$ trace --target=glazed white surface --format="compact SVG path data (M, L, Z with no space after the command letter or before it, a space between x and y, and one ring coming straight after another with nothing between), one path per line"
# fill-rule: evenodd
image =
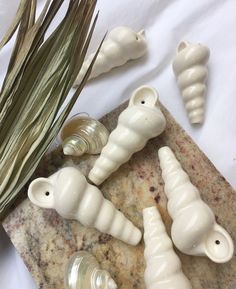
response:
M181 92L183 100L189 119L190 123L195 124L202 123L204 122L205 106L205 99L207 92L207 84L208 68L207 64L209 57L210 53L209 49L205 46L201 44L190 43L187 41L181 41L178 45L176 51L176 55L173 62L173 70L176 76L177 83Z
M216 263L223 263L227 262L233 257L234 249L233 241L226 230L216 222L214 214L210 207L202 200L198 189L191 182L189 177L186 172L182 169L181 165L170 148L166 146L159 149L158 153L162 175L165 184L164 189L166 195L168 199L167 208L170 215L173 221L171 231L172 240L176 247L185 254L199 256L206 256Z
M135 90L130 99L128 107L122 111L118 118L118 123L116 128L111 133L106 144L102 150L100 155L96 161L88 177L94 184L99 185L108 178L110 174L118 169L120 165L128 161L132 155L134 153L141 150L145 145L149 139L153 138L161 134L164 130L166 126L166 120L158 105L158 94L155 89L149 86L142 86Z
M61 217L68 219L74 219L80 222L84 226L94 228L103 233L109 234L118 239L130 245L136 245L140 242L142 235L139 229L132 224L123 214L123 213L116 209L114 205L109 200L105 199L101 191L95 186L88 183L84 175L77 169L73 167L66 167L59 170L48 178L37 178L30 183L28 190L28 197L33 204L42 208L54 208Z
M235 175L236 167L236 116L235 112L236 102L236 88L235 84L236 74L236 38L232 36L232 29L236 24L235 12L236 2L232 1L201 0L197 1L181 0L150 0L146 1L140 0L126 0L112 1L112 6L110 0L98 0L98 7L100 14L93 40L89 52L93 52L106 31L111 31L115 26L126 25L137 31L144 28L148 44L148 55L113 70L107 74L91 81L82 93L72 113L86 111L92 116L98 118L116 107L121 103L129 98L133 90L145 83L156 87L160 95L160 99L176 119L191 136L217 168L232 185L236 188L236 179ZM208 89L206 101L206 116L204 126L196 127L190 125L171 66L177 45L181 39L187 39L191 42L202 42L211 49L211 56L208 64L209 68ZM37 288L20 258L5 233L0 231L0 273L1 287L5 289L15 289L19 287L26 289ZM0 9L0 36L2 36L15 9L13 4L20 0L0 0L0 4L4 4L4 9ZM2 81L9 57L12 43L0 53L0 81ZM38 0L41 7L44 0Z
M144 55L147 51L147 46L145 36L145 31L141 30L137 32L133 30L129 27L120 26L113 29L107 36L105 40L102 45L91 72L89 79L93 79L102 74L110 71L111 69L125 64L127 61L132 60L139 58ZM75 86L79 85L86 73L96 53L91 53L88 57L84 62L75 82Z
M179 258L175 252L173 248L172 242L166 231L166 229L161 217L160 213L156 207L148 207L143 210L144 235L144 239L145 247L144 254L146 265L144 276L145 283L146 285L146 289L163 289L172 288L181 289L192 289L190 282L184 274L182 270L181 262Z

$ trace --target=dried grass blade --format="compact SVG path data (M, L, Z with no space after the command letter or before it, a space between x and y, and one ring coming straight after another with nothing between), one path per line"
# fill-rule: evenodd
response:
M31 5L30 15L29 20L28 28L30 28L34 25L35 21L36 11L37 4L37 0L32 0Z
M27 6L28 0L21 0L21 1L18 8L15 18L13 22L9 28L3 39L1 40L0 45L0 50L7 44L16 30L21 20L25 10Z
M51 1L52 0L47 0L43 9L35 24L28 30L24 38L24 42L23 42L21 51L18 53L16 58L14 68L9 71L5 77L0 96L0 110L2 110L2 104L6 102L5 101L2 96L8 93L14 86L17 79L23 71L24 70L25 62L27 62L27 58L32 54L34 50L33 49L35 46L35 39L39 41L36 36L41 26L43 20L46 14Z
M9 92L6 88L5 92L12 101L9 106L7 112L3 117L5 120L11 135L7 142L0 132L0 171L4 173L4 167L8 166L8 170L9 176L3 176L4 184L4 188L0 186L0 215L2 218L6 210L18 194L20 190L30 177L40 161L40 160L59 131L70 110L78 97L91 71L95 58L87 72L83 81L76 91L69 103L59 116L57 116L59 110L75 79L84 60L86 52L96 22L97 16L90 30L89 29L96 2L93 0L71 0L65 18L51 36L40 48L40 44L46 31L46 28L52 20L51 16L59 7L63 1L54 0L51 5L40 24L38 29L35 28L36 24L31 27L26 34L22 47L28 48L26 41L33 29L38 32L32 34L34 38L26 55L19 53L18 57L22 62L20 68L15 70L17 86L17 90L13 87ZM9 83L14 80L15 75L12 73ZM15 64L8 77L18 64L15 60ZM17 117L13 118L13 111L17 112ZM33 64L36 65L36 69L32 71ZM21 101L25 101L24 105L20 106ZM5 98L2 94L0 99ZM12 161L8 164L7 159ZM19 119L20 111L22 116ZM0 117L2 112L0 109ZM13 151L9 150L10 147Z
M29 23L33 21L35 15L31 15L32 13L34 14L35 12L35 7L32 7L32 5L35 5L34 0L32 2L28 2L26 6L26 8L22 16L22 19L19 26L19 29L13 52L12 53L7 73L9 73L14 64L15 61L18 54L19 53L25 38L27 32L29 28L33 26L34 23Z

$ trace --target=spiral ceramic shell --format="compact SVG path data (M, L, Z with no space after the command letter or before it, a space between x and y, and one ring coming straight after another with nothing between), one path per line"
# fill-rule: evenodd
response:
M138 33L134 31L128 27L116 27L109 33L107 38L102 45L96 60L89 78L90 79L94 78L98 76L111 70L112 68L120 66L126 63L127 61L136 59L142 56L146 53L147 49L145 36L144 34L144 30L139 31ZM77 78L75 82L75 86L79 85L85 74L95 54L96 53L92 53L87 59L84 63Z
M167 234L159 212L155 207L150 207L143 210L144 230L144 238L145 246L144 255L146 262L146 268L144 276L145 279L146 289L165 289L169 288L174 289L191 289L192 287L189 281L183 272L181 266L181 262L174 250L171 240Z
M142 86L135 91L130 100L127 108L119 115L117 127L113 130L108 139L106 146L102 149L101 154L95 163L93 168L89 174L89 179L97 185L101 184L110 174L118 169L120 165L128 161L133 153L142 149L150 138L153 138L162 133L166 125L166 121L164 116L158 106L158 96L156 91L152 88L148 86Z
M68 263L67 267L65 271L65 289L117 289L117 286L115 282L107 271L101 269L95 257L89 253L85 251L79 251L72 256Z
M173 69L175 73L177 80L178 85L181 91L183 99L188 115L189 119L192 124L197 123L202 123L204 119L204 109L206 89L206 82L208 74L208 70L206 65L209 58L210 53L208 48L200 44L191 44L183 40L178 46L175 58L173 64Z
M103 233L106 233L129 244L134 245L138 244L141 238L141 232L118 210L114 206L111 202L104 198L100 190L96 187L89 184L84 176L80 171L73 167L67 167L60 170L48 178L39 178L34 180L30 185L28 191L28 198L36 205L45 208L54 208L62 217L70 219L76 219L83 225L87 227L93 227Z
M79 115L75 115L64 124L60 134L60 139L62 143L63 153L66 155L80 156L86 153L89 154L99 154L107 142L109 133L105 126L97 120L92 118L88 116Z
M216 223L214 214L207 204L201 199L198 189L191 183L189 177L183 169L173 153L169 147L163 147L158 151L162 172L162 176L165 183L165 190L168 200L168 211L173 220L171 232L173 242L181 252L191 255L206 255L213 261L219 263L223 263L228 261L232 258L234 249L232 239L225 229Z

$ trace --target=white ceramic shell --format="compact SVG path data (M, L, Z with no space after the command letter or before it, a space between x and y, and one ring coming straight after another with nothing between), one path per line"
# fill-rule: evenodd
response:
M136 152L142 149L150 138L154 138L164 131L166 124L165 118L158 105L158 94L154 88L147 86L142 86L133 93L130 99L128 107L121 113L118 119L118 125L112 132L105 147L102 149L101 154L96 161L89 175L90 180L97 185L101 184L110 174L118 169L120 165L128 161L134 152Z
M197 123L202 123L204 120L204 109L206 89L206 82L208 74L208 69L206 65L209 58L210 52L208 48L200 44L192 44L186 41L182 41L178 45L175 58L173 64L173 69L176 76L178 85L181 91L183 99L188 115L189 119L192 124Z
M147 50L146 40L145 37L144 30L137 32L133 31L131 28L122 26L114 28L108 35L107 38L103 43L100 50L90 75L89 80L96 77L111 70L112 68L120 66L126 63L127 61L132 60L139 58L145 54ZM75 86L79 85L85 74L95 54L96 53L91 53L85 61L75 82Z
M85 176L77 169L73 167L64 167L48 178L39 178L32 181L28 190L28 196L31 202L40 207L45 208L53 208L63 217L69 219L76 219L83 225L87 227L93 227L103 233L106 233L131 245L137 245L141 238L141 232L118 210L114 206L111 202L104 198L100 190L87 182Z
M156 207L150 207L143 210L144 232L144 238L145 246L144 255L146 262L146 267L144 275L146 289L191 289L192 287L189 281L182 271L181 262L179 258L175 252L173 248L172 242L167 233L159 212Z
M168 200L168 211L173 220L171 234L173 242L178 249L184 253L191 255L206 255L213 261L219 263L223 263L228 261L232 258L234 250L233 242L227 231L216 222L214 214L207 204L202 200L199 191L190 181L189 177L183 169L173 153L169 147L162 147L158 153L160 161L160 165L162 170L162 177L165 183L165 190Z
M72 256L69 261L67 267L65 271L65 289L117 289L117 286L115 282L107 271L101 269L95 257L89 253L85 251L79 251Z

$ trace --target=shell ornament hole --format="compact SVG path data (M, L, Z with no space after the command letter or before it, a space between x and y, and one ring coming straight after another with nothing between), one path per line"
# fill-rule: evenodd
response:
M45 193L46 196L49 196L50 194L47 190Z
M143 100L142 99L141 104L145 104L145 101Z
M218 245L220 245L220 241L218 240L217 240L214 242Z

